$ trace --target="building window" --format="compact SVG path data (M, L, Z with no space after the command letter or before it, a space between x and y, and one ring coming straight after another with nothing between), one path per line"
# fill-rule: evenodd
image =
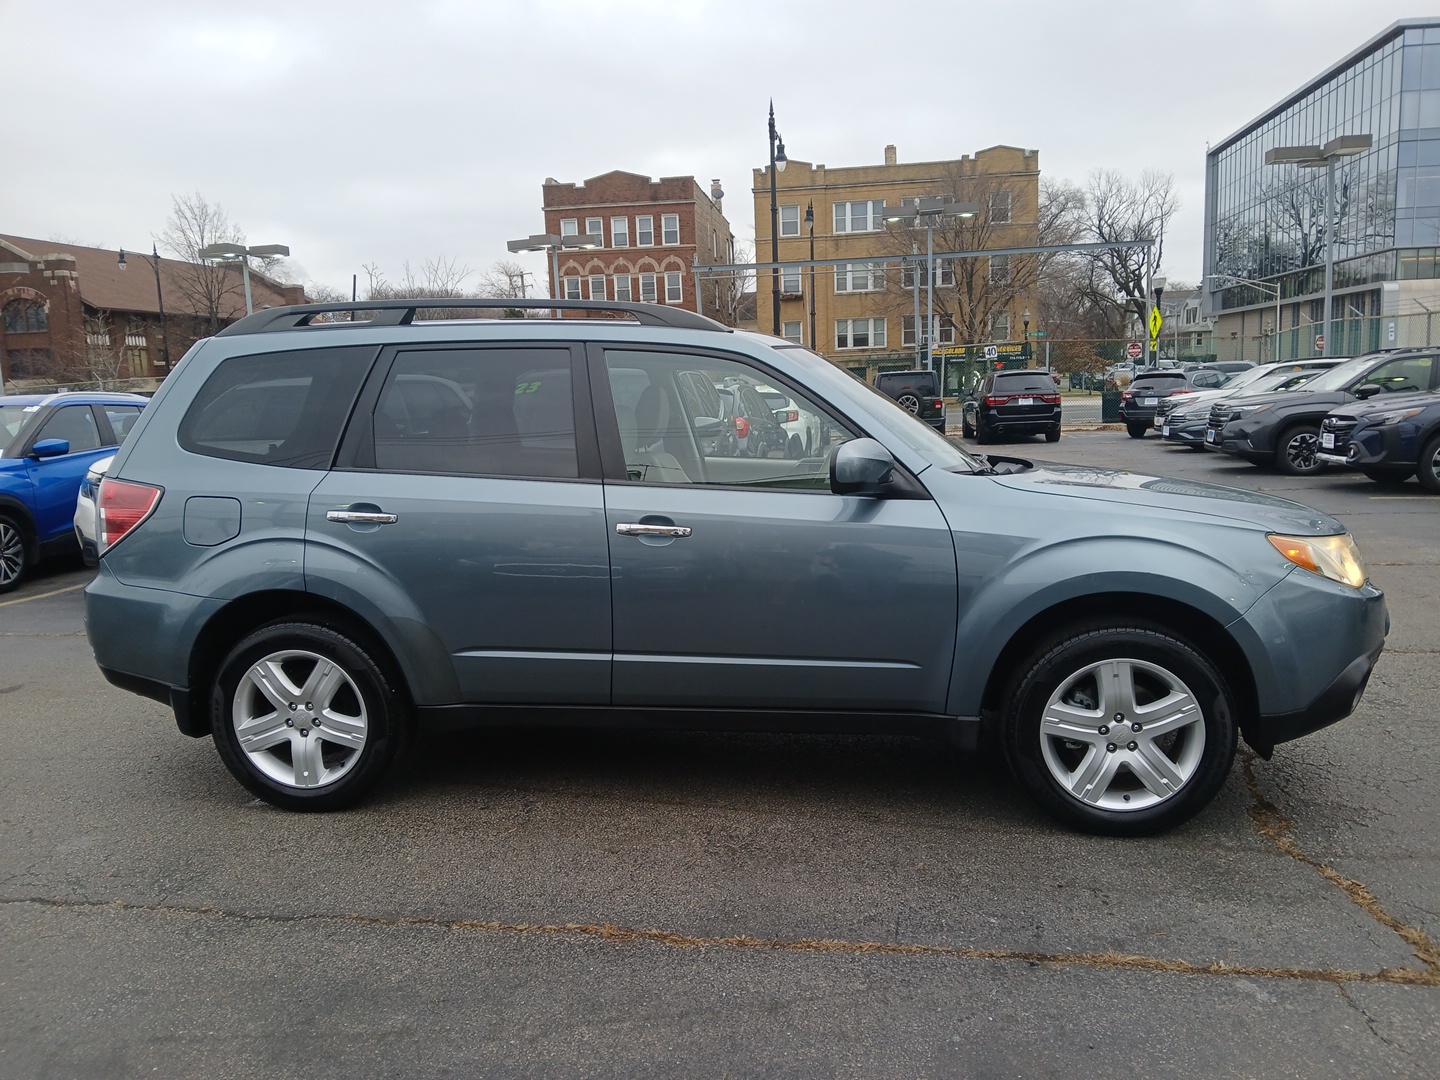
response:
M989 281L992 286L1007 286L1010 282L1010 257L1006 255L996 255L989 258Z
M31 300L13 300L3 307L5 332L12 334L20 333L43 332L48 330L48 316L44 304Z
M654 246L655 242L654 233L654 216L646 215L636 217L636 246L645 247Z
M782 336L789 341L799 344L803 343L802 336L802 323L799 321L787 321L782 323Z
M589 277L589 291L591 300L606 300L606 280L604 275L593 275Z
M839 233L847 233L880 231L884 226L884 201L863 201L859 202L838 203L834 204L834 232Z
M1011 320L1009 313L1001 313L994 316L991 321L991 341L1009 341L1011 334L1010 326Z
M802 293L802 277L800 268L781 268L781 294L786 295L798 295Z
M624 248L629 246L628 217L612 217L611 222L611 243L613 248Z
M643 273L639 275L640 281L640 298L641 302L655 303L657 299L657 290L656 273Z
M1003 224L1010 223L1012 219L1012 200L1011 193L1007 191L997 191L991 193L989 199L989 219L992 224Z
M560 225L562 237L578 235L578 219L571 218L567 219L561 219Z
M794 206L781 206L779 209L780 237L800 237L800 211L798 205Z
M679 214L664 214L662 218L662 245L667 246L678 246L680 242Z
M598 239L600 246L604 247L604 239L603 218L586 218L586 232L587 236L595 237Z
M836 321L836 347L840 349L855 348L886 348L886 321L882 318L866 318L864 319L842 319Z
M835 273L835 289L836 293L877 291L885 289L885 274L880 263L862 263L838 264Z
M618 301L629 302L632 300L632 292L631 277L627 274L616 275L614 280L615 298Z
M580 277L568 276L563 279L563 287L564 298L568 300L577 300L581 299L581 294Z
M922 288L927 287L929 275L928 267L922 264L902 268L902 287L907 290L916 287L918 277L918 285ZM939 261L936 267L936 279L939 286L953 286L955 282L953 265L947 261Z
M666 304L678 304L683 302L682 272L667 272L665 276Z
M111 344L110 334L107 326L97 330L87 331L86 336L86 341L87 345L93 348L109 347Z
M936 337L935 344L953 344L955 340L955 327L953 322L950 318L943 316L935 316ZM917 344L915 337L915 319L913 315L902 316L902 346L913 346Z

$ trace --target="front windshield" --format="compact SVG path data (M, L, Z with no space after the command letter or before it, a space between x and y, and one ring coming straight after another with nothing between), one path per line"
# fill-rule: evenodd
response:
M1233 394L1227 393L1227 397L1242 397L1256 396L1274 391L1291 390L1308 383L1313 379L1316 373L1298 373L1291 371L1278 371L1269 373L1258 379L1251 380L1241 393ZM1228 392L1233 387L1226 387Z
M1354 378L1370 366L1374 361L1375 357L1357 357L1338 365L1303 386L1306 391L1327 392L1341 390Z
M14 441L25 422L34 411L34 406L9 405L0 407L0 455L2 455Z

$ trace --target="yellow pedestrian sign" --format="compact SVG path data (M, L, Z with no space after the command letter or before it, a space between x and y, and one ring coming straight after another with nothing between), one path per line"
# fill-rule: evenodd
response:
M1163 325L1163 318L1159 307L1151 308L1149 326L1150 334L1152 339L1157 339L1160 335Z

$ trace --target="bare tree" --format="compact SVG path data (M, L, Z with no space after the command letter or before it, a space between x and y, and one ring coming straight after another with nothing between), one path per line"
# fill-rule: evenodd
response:
M712 272L702 279L697 275L697 288L703 296L708 294L711 302L708 306L720 322L727 326L734 327L739 325L746 294L754 291L755 273L754 269L738 268L733 270ZM737 243L734 252L734 261L739 264L750 263L753 259L753 246Z
M1087 191L1085 231L1089 240L1098 242L1152 239L1148 267L1151 274L1159 270L1163 262L1163 245L1167 227L1180 205L1172 174L1146 169L1135 182L1115 170L1098 170L1091 175ZM1130 314L1142 319L1146 308L1147 262L1144 248L1113 248L1088 253L1090 267L1081 284L1083 298L1098 311L1105 311L1108 327L1114 336L1124 334Z
M87 385L97 390L112 390L122 385L126 378L125 331L116 321L110 311L102 309L87 313L84 318L84 348L72 350L60 361L58 374L64 382Z
M498 260L489 269L480 275L477 295L482 298L499 299L524 299L528 297L528 289L525 278L532 275L519 264L508 260Z
M190 308L205 321L208 333L214 334L222 324L238 317L244 311L244 299L239 276L228 264L201 260L200 251L216 243L245 243L245 234L240 227L231 223L223 208L206 200L199 192L185 196L172 196L172 213L159 240L171 255L186 265L175 268L172 276L176 287Z

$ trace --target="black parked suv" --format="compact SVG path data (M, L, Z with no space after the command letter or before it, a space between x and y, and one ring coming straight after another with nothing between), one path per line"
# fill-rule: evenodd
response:
M1212 408L1207 425L1206 445L1261 465L1270 464L1291 475L1309 475L1324 469L1328 463L1321 457L1321 424L1330 411L1363 399L1392 394L1413 394L1437 388L1440 350L1412 349L1366 354L1340 364L1296 390L1246 399L1242 402L1219 402Z
M882 372L875 377L875 388L942 433L945 429L944 401L937 373L925 370Z
M1132 438L1143 438L1154 423L1159 404L1172 396L1220 388L1232 377L1230 373L1213 368L1206 367L1187 371L1176 369L1152 370L1138 373L1129 387L1122 393L1118 416Z
M1050 443L1060 439L1062 404L1057 382L1049 370L1022 370L993 371L980 381L962 406L962 431L964 436L986 443L998 437L1043 434Z
M1370 479L1383 484L1398 484L1417 474L1421 487L1433 493L1440 493L1440 392L1416 395L1385 396L1339 408L1327 415L1321 425L1319 458L1329 464L1346 465L1363 471Z

